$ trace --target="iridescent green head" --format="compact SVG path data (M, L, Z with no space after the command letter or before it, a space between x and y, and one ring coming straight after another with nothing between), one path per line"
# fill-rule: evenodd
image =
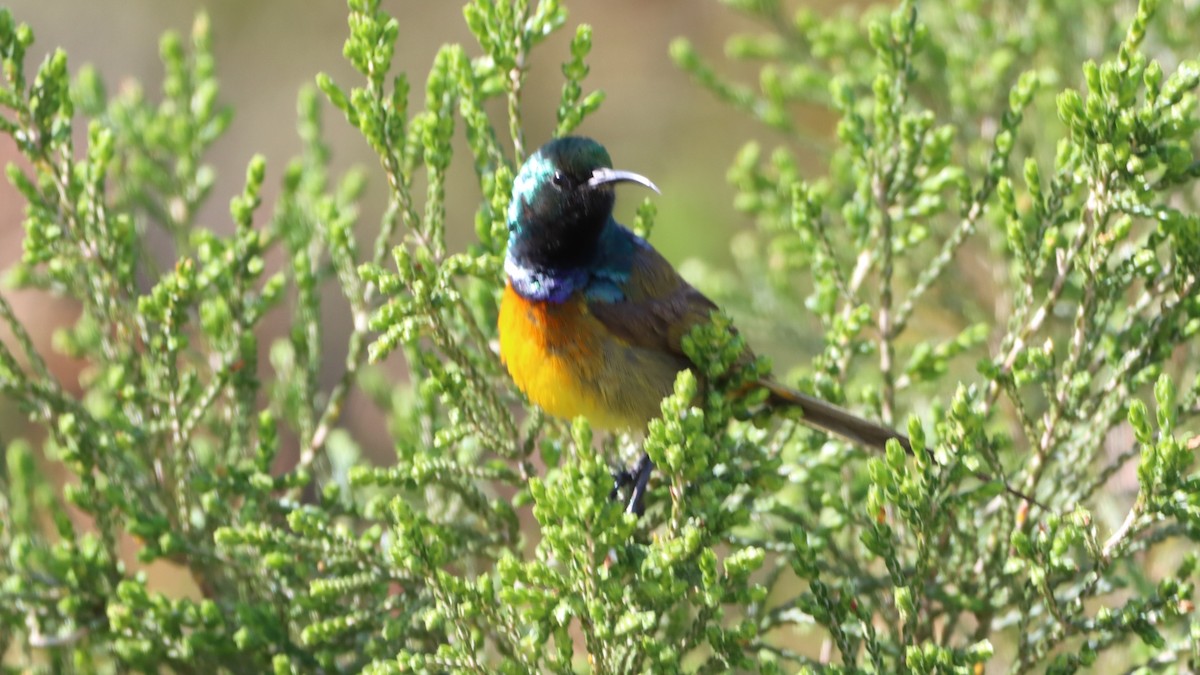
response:
M613 184L625 181L636 182L658 191L652 182L637 174L612 169L610 157L604 147L592 139L580 137L565 137L550 141L528 158L515 179L508 214L509 237L506 267L515 283L521 272L563 276L588 267L593 260L599 238L610 220L615 199Z

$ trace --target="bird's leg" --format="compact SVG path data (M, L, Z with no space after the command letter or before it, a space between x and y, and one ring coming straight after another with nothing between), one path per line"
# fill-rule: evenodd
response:
M648 482L654 466L648 455L644 452L632 471L633 487L627 506L626 511L640 517L644 512L644 498L647 490Z
M626 504L626 511L641 516L644 511L644 499L648 485L648 481L654 467L648 455L644 453L632 468L616 470L612 472L614 483L609 499L614 501L626 486L632 486L629 498Z

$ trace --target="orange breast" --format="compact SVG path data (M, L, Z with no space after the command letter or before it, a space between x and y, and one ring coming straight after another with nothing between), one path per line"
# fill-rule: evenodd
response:
M583 299L573 299L559 304L525 300L508 285L505 290L500 308L499 325L501 357L518 387L535 403L554 416L568 419L583 415L596 427L625 427L641 420L632 420L609 404L605 395L605 336L601 325L588 311Z

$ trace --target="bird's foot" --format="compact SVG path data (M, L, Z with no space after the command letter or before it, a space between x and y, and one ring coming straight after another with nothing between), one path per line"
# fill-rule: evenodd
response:
M614 486L610 494L610 499L616 499L625 487L632 486L626 505L626 512L635 514L640 517L644 512L644 501L649 479L654 467L648 455L643 453L637 463L630 469L623 469L613 472Z

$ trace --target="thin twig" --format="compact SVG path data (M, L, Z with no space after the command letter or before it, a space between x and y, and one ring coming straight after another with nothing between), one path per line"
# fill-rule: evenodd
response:
M1067 281L1074 269L1074 261L1086 242L1091 229L1088 225L1092 218L1086 217L1067 251L1060 256L1058 263L1058 272L1047 295L1027 323L1013 335L1013 339L1005 356L1001 362L999 376L990 383L984 401L984 412L987 413L995 403L1000 390L999 381L1011 371L1017 359L1026 346L1028 339L1039 330L1060 298L1066 286ZM1089 199L1089 208L1094 208L1093 202Z
M893 342L895 336L892 320L892 309L893 290L892 286L894 245L893 238L893 225L887 196L888 188L882 176L877 174L872 181L872 191L880 216L880 236L881 258L880 280L881 288L878 318L881 377L883 382L881 417L884 424L891 425L894 420L895 394L895 374L893 368L894 347Z
M1121 525L1113 532L1103 545L1102 554L1105 559L1110 559L1114 550L1120 545L1138 521L1144 510L1145 504L1144 496L1140 495L1133 505L1130 509Z

